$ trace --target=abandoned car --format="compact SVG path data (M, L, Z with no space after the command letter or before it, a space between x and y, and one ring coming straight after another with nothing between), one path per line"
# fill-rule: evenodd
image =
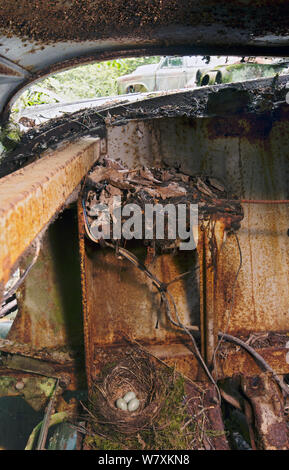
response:
M72 449L141 451L142 455L153 451L204 450L288 450L289 376L289 182L289 87L288 63L289 51L289 1L160 0L30 1L0 1L0 101L1 141L5 149L0 158L0 449ZM25 118L34 121L13 138L11 109L23 92L46 78L77 67L105 61L151 56L164 56L160 63L143 67L118 81L121 96L105 97L77 107L37 108L38 122L31 111Z
M208 57L204 56L172 57L168 56L161 59L159 63L140 66L132 73L118 78L118 94L143 92L147 92L185 88L194 88L197 86L203 86L224 83L229 83L256 78L267 77L287 73L289 62L286 58L279 59L250 57L246 58L236 57Z

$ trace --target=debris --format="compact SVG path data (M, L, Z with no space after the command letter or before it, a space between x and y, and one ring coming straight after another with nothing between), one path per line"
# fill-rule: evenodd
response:
M62 412L56 413L52 415L51 415L49 423L48 428L52 428L51 427L64 422L68 420L71 416L69 412L64 411ZM42 426L44 421L41 421L33 430L30 436L29 437L25 450L33 450L37 436Z
M261 368L263 370L269 373L277 384L278 384L280 388L284 393L285 396L289 396L289 387L281 380L277 374L271 367L256 350L240 339L228 334L220 332L219 337L227 341L238 345L245 349L248 353L252 355L255 360Z
M243 210L240 202L227 192L225 187L215 179L198 176L189 176L176 169L144 168L129 170L117 162L104 159L103 163L99 165L88 175L83 193L84 201L84 206L87 216L88 227L93 228L100 225L98 204L106 204L111 215L113 211L113 196L120 196L122 209L128 204L135 204L139 206L145 219L146 204L162 205L165 211L165 206L170 203L175 205L182 204L186 205L187 221L189 220L189 208L191 204L198 205L199 222L209 220L223 219L227 230L238 229L243 216ZM154 249L161 251L173 250L178 247L179 240L170 236L168 232L168 214L165 212L165 236L163 240L157 239L153 240L146 238L144 227L142 231L142 238L146 246L154 245ZM106 218L101 214L102 232L110 231L110 219ZM127 219L122 216L122 224ZM153 229L155 230L155 223Z
M55 383L55 387L52 395L49 402L40 431L39 437L38 439L37 450L44 450L46 442L49 427L50 423L51 416L53 413L54 408L59 384L59 379L57 379Z

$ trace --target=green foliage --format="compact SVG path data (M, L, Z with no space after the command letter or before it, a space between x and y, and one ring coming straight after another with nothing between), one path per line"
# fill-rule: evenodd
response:
M32 86L21 95L15 103L12 109L12 114L14 115L19 112L28 107L33 106L44 104L50 104L61 101L61 97L52 92L42 84L45 82L43 81L40 86Z
M226 83L239 82L247 80L262 78L266 78L273 77L278 71L281 67L273 67L268 65L260 64L245 64L242 63L238 64L234 64L226 66L226 68L220 68L223 72L223 76L222 83Z
M119 59L85 65L74 68L51 76L39 82L23 92L14 104L10 120L5 129L0 130L0 155L14 148L21 136L19 127L15 121L17 121L17 114L21 112L25 108L38 105L56 103L62 101L76 101L80 99L88 99L105 96L112 96L117 95L117 84L116 79L120 76L130 73L135 70L138 66L153 63L159 62L160 57L148 57Z
M120 76L130 73L135 70L138 66L153 63L159 62L160 57L127 58L95 63L74 68L51 76L38 83L38 87L32 87L28 90L24 92L14 105L13 111L17 112L29 106L52 103L60 100L69 101L73 101L81 99L88 99L105 96L110 96L117 95L117 84L116 79Z
M0 128L0 161L1 159L1 155L2 155L6 152L15 148L17 144L20 140L22 135L20 131L19 125L11 119L4 128Z

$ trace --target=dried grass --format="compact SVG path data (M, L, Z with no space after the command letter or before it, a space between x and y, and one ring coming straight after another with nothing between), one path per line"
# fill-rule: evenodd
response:
M131 355L112 368L98 381L94 383L92 396L90 402L90 415L99 424L108 424L116 431L126 434L131 434L150 427L153 421L160 411L165 393L165 386L157 375L155 366L150 358L144 353L135 349ZM139 408L134 412L124 411L117 408L115 403L117 399L122 397L129 391L134 391L140 402Z
M207 391L206 386L202 387L187 379L173 369L157 360L144 350L137 347L131 347L117 364L103 369L101 376L98 381L94 383L93 391L87 408L86 425L83 431L86 435L85 441L88 448L102 450L124 450L128 449L165 450L173 449L178 450L214 448L214 438L224 433L212 430L207 415L208 405L205 398ZM134 391L140 400L140 408L135 412L122 411L116 408L115 401L130 390Z

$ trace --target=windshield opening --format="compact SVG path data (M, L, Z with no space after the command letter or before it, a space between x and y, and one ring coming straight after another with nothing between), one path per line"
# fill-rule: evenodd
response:
M221 86L225 84L278 76L288 74L289 58L259 57L218 56L154 56L152 57L123 58L79 66L62 72L56 73L38 82L25 90L13 105L10 122L6 128L1 130L0 147L1 153L11 149L23 133L31 128L51 119L86 108L102 106L113 102L117 103L143 99L144 93L150 96L182 90L187 91L206 86Z

